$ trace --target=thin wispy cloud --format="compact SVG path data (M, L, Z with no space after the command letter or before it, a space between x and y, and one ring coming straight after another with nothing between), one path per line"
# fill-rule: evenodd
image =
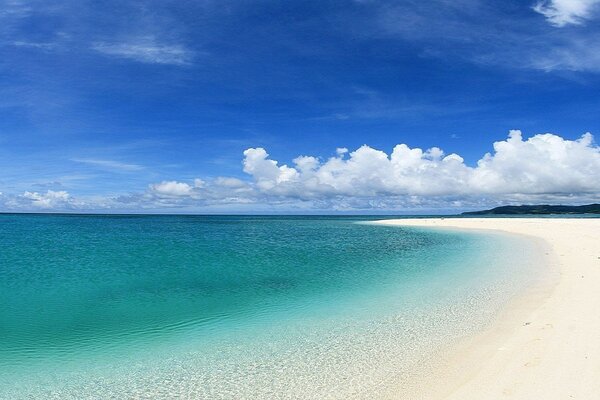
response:
M180 44L163 43L152 36L134 40L122 42L97 42L92 45L92 49L107 56L121 58L143 63L154 64L179 65L190 65L194 55L192 51Z
M572 38L566 43L549 48L545 51L536 52L530 55L530 67L548 72L559 71L565 71L600 72L600 36L593 36L591 37Z
M577 25L582 24L588 19L592 18L598 10L600 4L600 0L540 0L532 7L535 11L545 16L550 24L559 27L563 27L567 25L573 24Z
M360 33L361 37L393 38L422 47L422 57L450 60L464 60L490 68L521 70L540 70L546 72L574 71L591 72L600 72L600 64L597 54L599 39L598 28L591 23L600 15L600 0L547 0L531 2L529 15L524 18L510 18L500 6L491 5L479 0L457 2L442 1L425 2L379 2L365 3L365 7L373 15ZM575 24L578 29L555 29ZM538 18L536 13L543 15L546 19Z
M49 42L48 43L40 42L17 41L16 41L12 42L13 45L19 47L31 48L43 50L47 50L47 51L55 49L57 47L57 43L53 43Z
M6 0L1 2L0 3L0 17L4 16L19 17L25 16L30 14L34 9L30 6L30 2L21 0Z
M72 161L80 163L86 164L104 169L120 171L125 172L131 172L143 170L146 167L136 164L130 164L112 160L93 159L83 158L85 159L77 158L76 159L72 159Z

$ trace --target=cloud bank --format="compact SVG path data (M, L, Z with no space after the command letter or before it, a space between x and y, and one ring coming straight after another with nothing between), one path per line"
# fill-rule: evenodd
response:
M245 172L252 176L255 189L264 194L308 199L326 196L385 196L390 195L441 196L521 195L597 193L600 189L600 149L594 145L592 134L586 133L579 140L571 141L552 134L540 134L524 140L520 131L512 130L507 140L494 143L494 152L485 154L474 167L467 166L459 154L446 154L437 147L424 150L401 144L394 147L390 154L364 145L346 156L342 153L323 162L314 156L301 156L293 160L294 166L282 165L271 159L264 148L252 148L245 151L243 163Z
M55 191L49 190L45 193L32 192L26 191L21 195L8 200L8 205L18 206L29 205L36 209L49 209L69 207L70 205L75 204L69 194L65 191Z
M589 132L574 140L568 140L552 133L540 134L524 139L521 131L511 130L506 140L494 142L492 152L484 154L473 166L467 165L462 157L456 153L448 154L436 146L429 149L412 148L405 144L398 144L389 153L364 145L353 151L338 147L335 156L326 159L304 155L298 156L288 165L272 159L264 148L249 148L243 152L242 168L249 178L244 180L233 177L220 177L209 179L196 179L190 182L173 180L150 184L146 191L89 202L71 197L66 191L44 193L30 192L15 196L2 196L4 208L67 209L101 208L112 209L169 209L174 208L221 209L240 207L249 210L271 207L275 209L336 210L357 210L472 207L510 202L575 202L598 201L600 197L600 149Z

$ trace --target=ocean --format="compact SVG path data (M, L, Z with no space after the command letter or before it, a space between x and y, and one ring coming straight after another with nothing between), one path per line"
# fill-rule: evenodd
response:
M66 215L24 215L0 214L0 399L194 398L199 399L321 399L380 398L407 389L434 364L437 354L450 344L484 328L510 300L533 282L539 274L539 244L521 237L489 232L403 228L368 224L379 217L279 216Z

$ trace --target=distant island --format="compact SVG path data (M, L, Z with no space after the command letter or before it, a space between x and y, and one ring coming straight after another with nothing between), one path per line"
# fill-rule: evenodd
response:
M536 214L540 215L545 214L600 214L600 204L590 204L588 205L575 206L559 205L531 205L509 206L502 206L487 210L478 211L464 212L460 215L508 215L531 214Z

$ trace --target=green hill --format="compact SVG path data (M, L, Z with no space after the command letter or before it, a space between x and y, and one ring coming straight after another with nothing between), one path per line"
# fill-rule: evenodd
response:
M530 214L542 215L545 214L600 214L600 204L591 204L587 205L576 206L560 205L531 205L509 206L502 206L487 210L467 212L464 212L460 215L507 215Z

